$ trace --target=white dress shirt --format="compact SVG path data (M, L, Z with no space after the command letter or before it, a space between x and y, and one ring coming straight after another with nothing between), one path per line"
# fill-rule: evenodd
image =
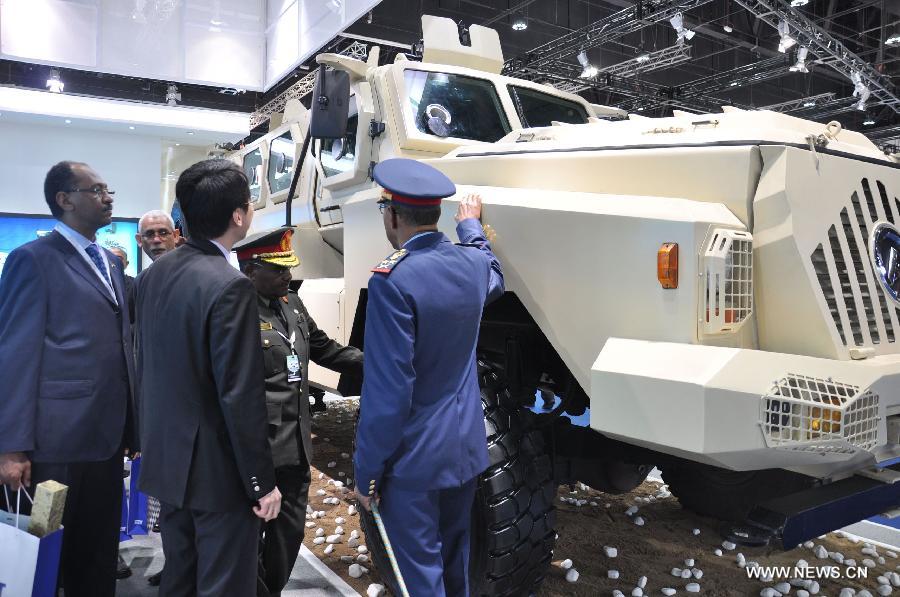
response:
M118 304L114 290L103 276L91 258L86 251L86 248L92 244L96 245L101 259L105 268L108 279L111 280L110 266L103 248L95 242L90 240L62 222L58 221L55 228L77 251L96 275L103 285L109 292L113 300Z

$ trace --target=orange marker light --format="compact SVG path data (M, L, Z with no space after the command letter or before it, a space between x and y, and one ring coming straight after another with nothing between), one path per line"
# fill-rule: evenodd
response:
M664 243L658 251L657 258L657 277L663 289L674 289L678 287L678 243Z

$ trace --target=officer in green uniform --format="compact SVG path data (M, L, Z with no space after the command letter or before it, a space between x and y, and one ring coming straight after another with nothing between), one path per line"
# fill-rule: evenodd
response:
M357 348L341 346L318 328L298 296L289 290L291 268L300 264L292 249L290 227L251 235L234 247L242 270L253 282L257 290L260 327L260 343L264 356L269 437L275 466L276 483L282 493L282 509L277 518L264 524L260 550L260 564L257 594L261 597L278 596L288 581L303 539L310 478L309 465L311 454L308 368L310 359L322 366L339 372L362 375L363 354Z

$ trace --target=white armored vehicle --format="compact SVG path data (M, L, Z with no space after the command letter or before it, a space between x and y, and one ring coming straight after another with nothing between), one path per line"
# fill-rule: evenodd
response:
M499 75L503 60L496 31L472 25L464 46L453 21L425 16L423 62L399 59L380 67L376 48L366 62L328 53L317 58L331 76L348 73L350 98L313 97L311 111L290 103L282 122L267 135L235 155L255 180L256 228L279 226L289 208L301 263L293 274L304 282L299 292L319 325L340 341L361 347L369 269L390 252L376 204L379 192L370 176L372 165L393 156L424 160L449 175L462 193L479 192L506 278L506 295L485 310L480 340L483 399L491 465L481 478L474 515L471 569L474 594L527 595L544 577L554 544L554 501L558 484L579 481L605 492L630 491L655 464L685 508L747 525L735 533L749 541L770 533L791 548L802 540L898 506L900 478L891 468L900 452L900 169L861 134L766 111L726 110L713 114L602 121L615 111L547 86ZM350 99L344 135L314 142L301 160L309 120L331 118L330 106ZM453 238L455 199L447 199L440 227ZM310 375L325 387L338 387L334 374L313 368ZM286 201L292 172L302 162L293 203ZM368 541L381 564L377 532Z

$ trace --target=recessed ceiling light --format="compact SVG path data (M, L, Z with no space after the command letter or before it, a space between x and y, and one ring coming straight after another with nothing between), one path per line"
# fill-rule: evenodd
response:
M186 134L190 135L194 135L194 132L192 131L188 131L188 133Z
M727 23L723 25L723 30L727 33L732 33L733 31L733 25L729 22L727 22Z
M814 107L816 106L816 102L814 101L808 101L803 103L803 107Z
M130 131L131 130L133 130L136 128L133 126L129 126Z
M790 5L793 7L801 7L807 5L809 2L809 0L791 0Z
M512 22L511 26L513 30L518 31L522 31L527 29L528 25L527 21L523 17L519 17Z
M889 46L895 46L900 45L900 33L894 33L887 38L884 43Z
M180 143L175 143L175 146L180 146Z
M737 82L731 82L730 85L731 87L735 87L738 86L739 83Z
M875 122L871 117L867 117L863 122L864 127L865 126L871 126L875 124Z
M72 121L69 119L65 119L65 123L68 124L70 124Z

